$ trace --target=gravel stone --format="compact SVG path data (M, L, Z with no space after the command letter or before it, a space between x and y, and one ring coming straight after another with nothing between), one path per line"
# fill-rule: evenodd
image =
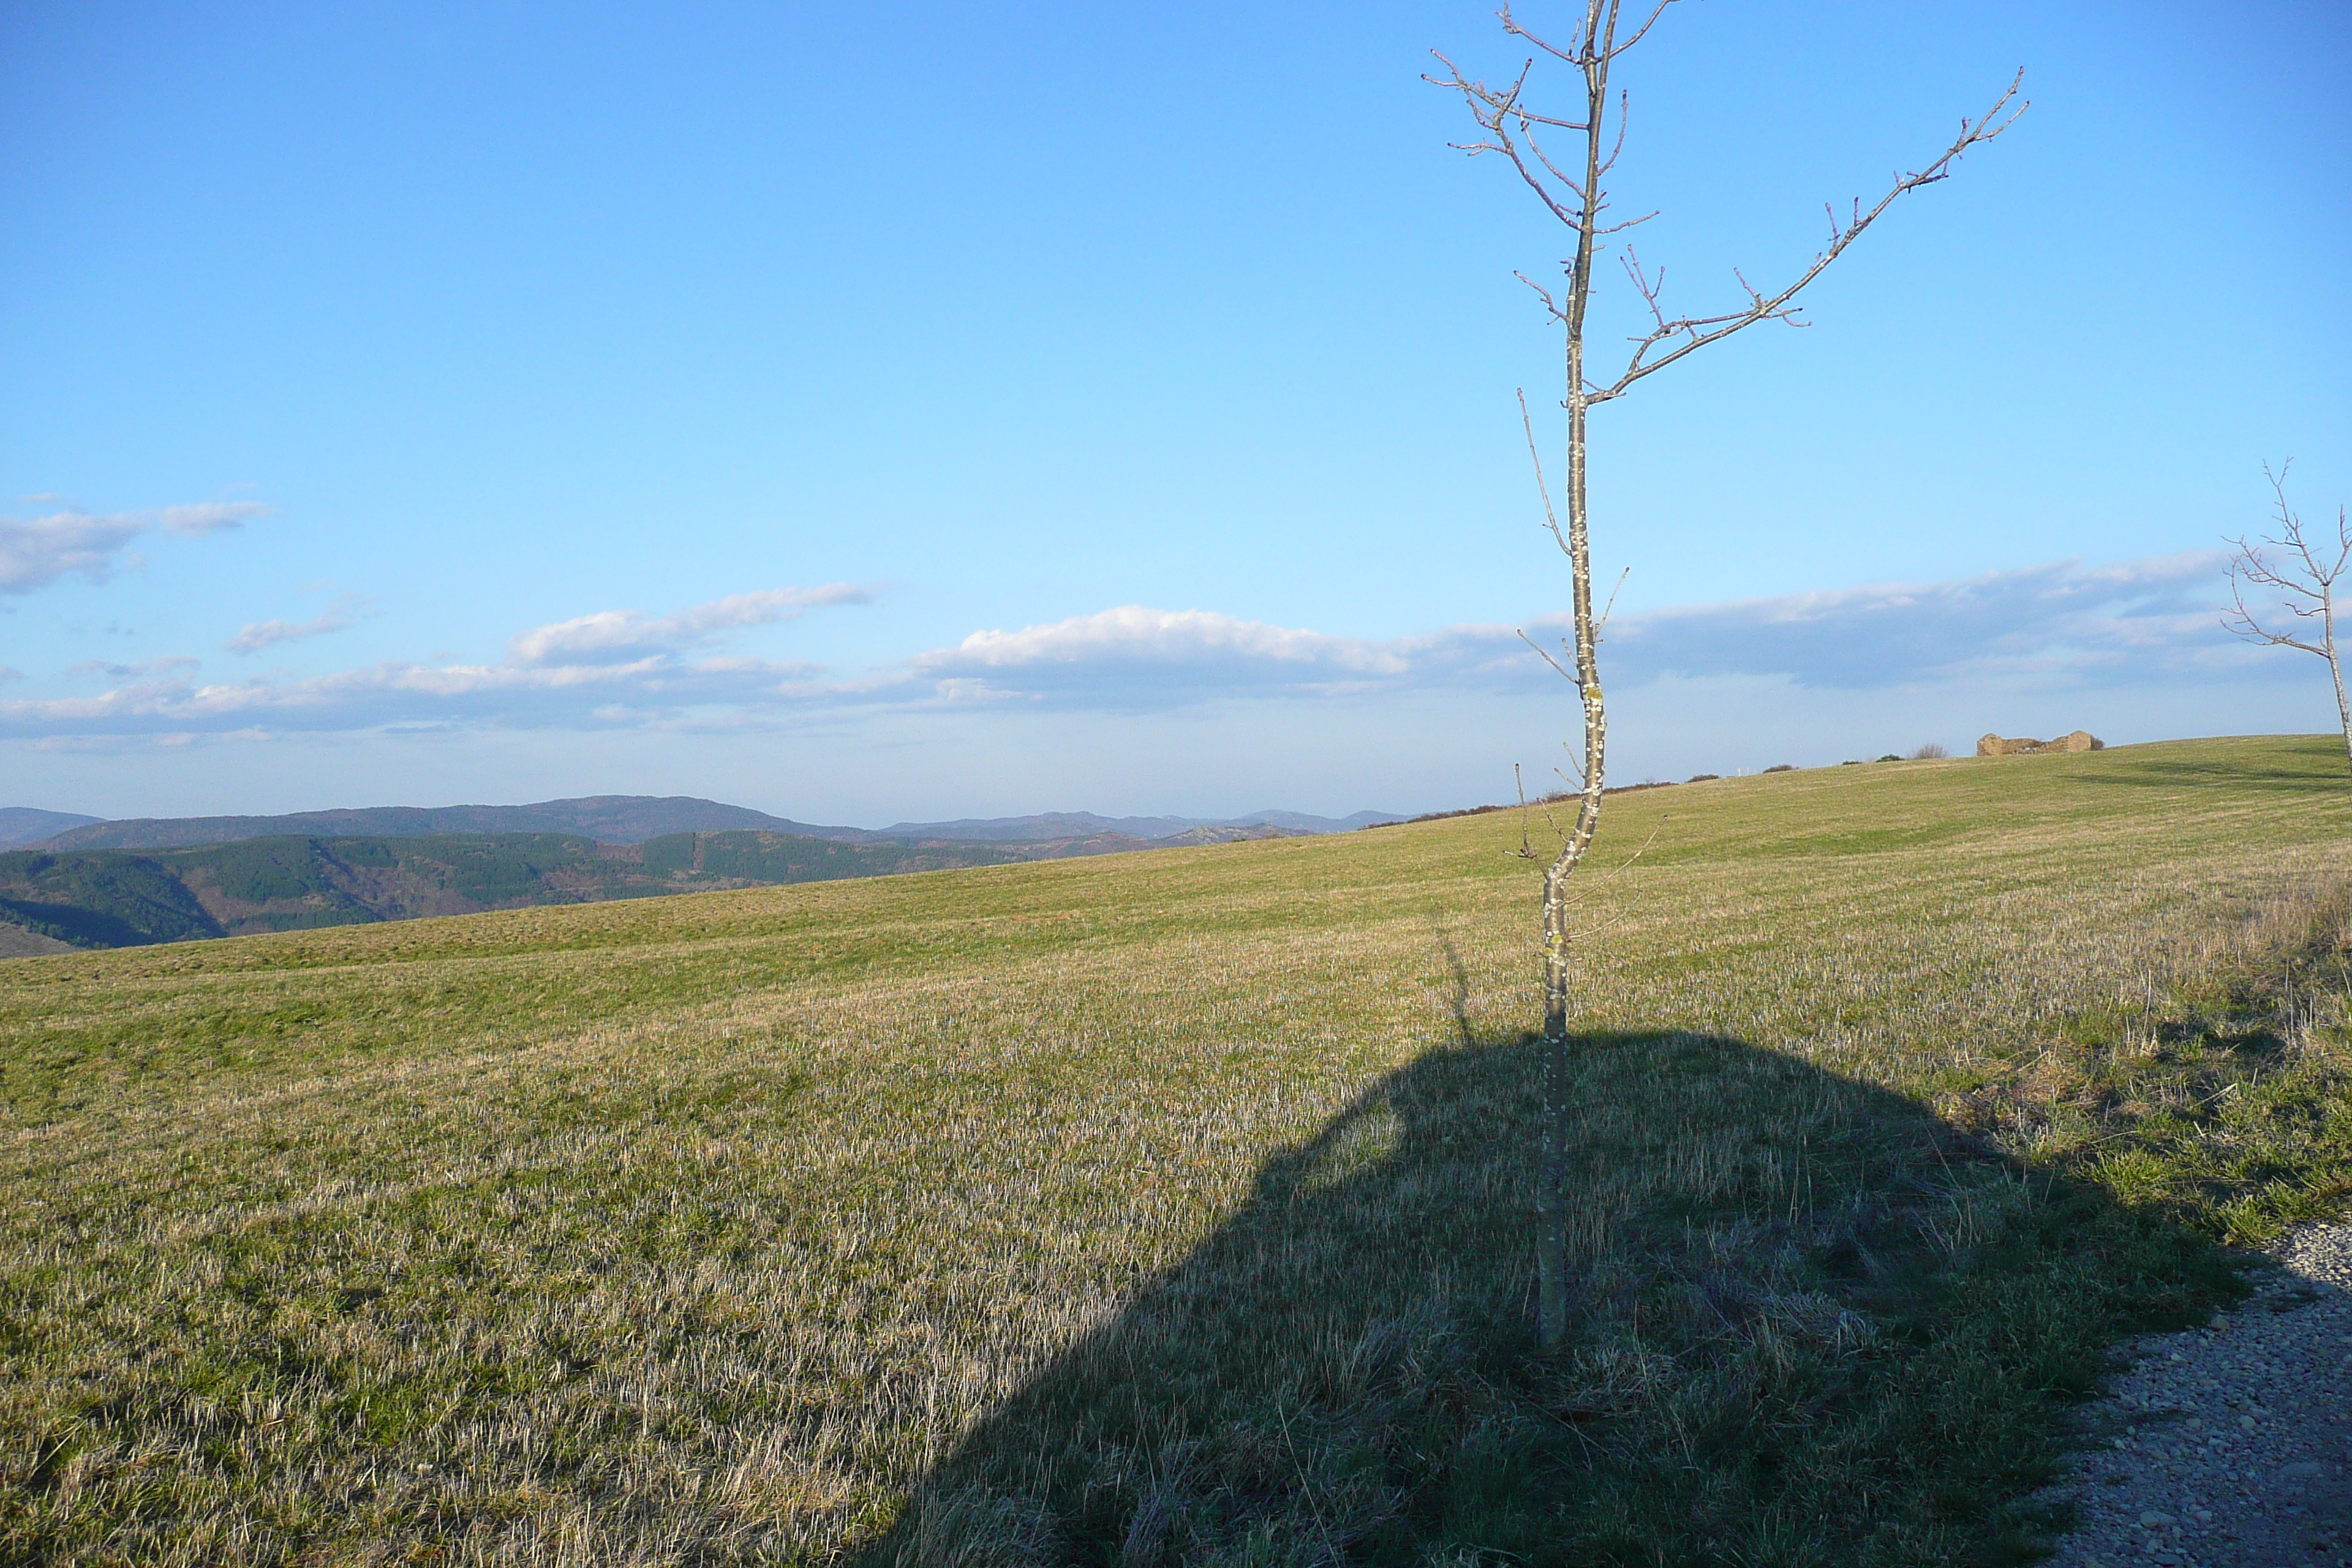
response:
M2064 1479L2043 1496L2074 1503L2079 1529L2058 1542L2052 1562L2063 1568L2109 1568L2147 1562L2232 1568L2352 1568L2352 1224L2306 1226L2284 1238L2252 1279L2258 1289L2233 1317L2217 1315L2207 1329L2143 1338L2129 1348L2137 1363L2082 1414L2082 1447Z

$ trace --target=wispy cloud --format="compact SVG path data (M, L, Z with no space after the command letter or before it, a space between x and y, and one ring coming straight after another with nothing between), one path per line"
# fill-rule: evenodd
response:
M622 610L578 617L520 633L498 664L387 662L317 677L204 684L159 668L120 667L125 683L95 697L0 700L0 733L33 738L224 733L242 730L346 731L388 727L773 726L804 716L996 705L1074 713L1162 711L1237 700L1313 703L1396 694L1509 694L1559 682L1507 625L1463 625L1402 639L1353 638L1203 611L1123 607L1016 630L984 630L886 669L845 679L807 663L744 658L711 647L728 631L786 621L819 605L867 603L866 590L838 585L736 595L662 616ZM2222 558L2204 552L2092 568L2066 562L1939 584L1881 585L1672 609L1621 618L1607 630L1603 668L1612 690L1724 677L1769 678L1794 689L1834 692L2076 690L2232 678L2260 656L2219 629ZM1526 625L1538 642L1562 636L1564 616Z
M866 590L839 587L784 589L727 597L662 618L620 611L537 628L512 639L510 657L499 664L386 662L317 677L199 684L165 665L100 667L126 682L96 696L0 701L0 734L31 737L203 735L251 730L352 731L398 724L609 727L674 721L702 709L754 710L809 700L821 669L814 664L717 654L689 658L681 651L706 644L723 631L787 620L815 605L867 602ZM282 639L263 625L239 635L259 647Z
M1880 585L1671 609L1620 619L1606 631L1602 660L1611 687L1670 677L1779 675L1804 687L1857 690L1995 677L2095 683L2242 661L2242 651L2219 631L2216 616L2223 556L2199 552L2093 569L2065 562L1943 584ZM910 661L909 672L945 697L1123 710L1181 706L1217 698L1500 688L1556 679L1509 626L1465 625L1396 640L1353 639L1195 611L1171 612L1131 606L1017 631L986 631ZM1570 629L1565 615L1532 619L1524 629L1538 642L1555 645Z
M247 656L278 645L329 634L351 626L368 602L363 595L345 594L319 616L301 623L278 619L247 624L223 646L226 651Z
M69 677L96 675L113 679L122 679L169 675L178 670L200 667L201 661L194 657L183 655L170 655L134 663L87 660L68 667L66 672Z
M1660 612L1625 622L1609 638L1620 681L1659 675L1780 674L1806 686L1859 690L2007 673L2091 683L2238 661L2238 648L2219 627L2225 557L2219 552L2195 552L2095 568L2068 561L1938 584L1879 585Z
M245 521L270 515L269 508L254 502L213 501L165 507L152 514L165 531L190 536L200 536L240 526Z
M0 703L0 731L23 734L196 732L260 726L306 731L358 730L401 722L457 721L519 727L604 727L653 721L700 707L773 704L818 673L817 667L803 663L723 659L693 664L669 661L593 667L426 666L394 661L315 678L205 684L170 679L133 682L92 697Z
M73 573L100 583L132 558L128 546L141 535L159 531L184 536L201 536L240 526L244 521L268 515L270 510L257 503L216 501L103 514L68 506L45 515L28 518L0 517L0 594L26 594Z
M515 637L509 644L513 663L534 667L615 664L681 653L708 646L722 632L789 621L816 607L870 603L871 590L846 584L835 584L814 588L782 588L731 595L659 618L633 610L607 611L536 628Z

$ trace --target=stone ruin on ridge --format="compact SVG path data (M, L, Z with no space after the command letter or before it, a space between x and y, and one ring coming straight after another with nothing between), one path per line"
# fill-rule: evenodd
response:
M2026 738L2006 738L1990 733L1982 736L1977 745L1977 756L1991 756L2049 753L2076 753L2105 750L2103 742L2084 731L2078 731L2047 742Z

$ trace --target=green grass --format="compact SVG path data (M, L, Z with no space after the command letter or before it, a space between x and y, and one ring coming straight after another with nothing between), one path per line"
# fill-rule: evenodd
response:
M0 1563L1971 1563L2021 1560L2043 1525L2020 1502L2057 1459L2064 1414L2124 1332L2198 1319L2238 1289L2230 1249L2336 1206L2352 1184L2352 1050L2344 1030L2352 799L2331 742L2271 739L1819 770L1616 796L1582 911L1572 1350L1548 1363L1529 1344L1534 889L1510 812L1349 835L0 962Z

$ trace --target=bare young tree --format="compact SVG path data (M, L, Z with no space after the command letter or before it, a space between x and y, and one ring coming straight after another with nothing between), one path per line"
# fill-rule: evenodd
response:
M1574 238L1558 294L1521 274L1563 332L1565 351L1566 473L1561 500L1555 506L1521 392L1523 423L1543 496L1547 528L1570 563L1573 637L1562 640L1569 665L1537 648L1577 690L1583 712L1575 817L1545 870L1542 897L1545 1081L1538 1221L1539 1340L1548 1352L1563 1345L1567 1323L1566 1237L1570 1060L1566 1017L1571 970L1569 883L1593 840L1602 808L1606 718L1597 653L1607 612L1594 613L1589 541L1587 422L1591 409L1625 395L1639 380L1761 321L1796 321L1796 299L1902 195L1944 179L1966 151L2001 133L2027 106L2016 98L2022 72L1983 116L1963 121L1957 138L1923 169L1900 175L1874 206L1831 216L1827 245L1786 285L1768 293L1734 273L1746 301L1715 315L1669 314L1663 300L1664 269L1647 270L1628 245L1619 260L1652 319L1612 378L1589 375L1585 351L1588 313L1605 237L1645 220L1610 221L1605 180L1622 151L1628 103L1622 89L1612 101L1611 75L1619 58L1643 40L1674 0L1639 0L1629 16L1621 0L1584 0L1582 18L1564 43L1555 44L1524 27L1507 5L1497 15L1506 33L1581 78L1581 95L1564 116L1538 112L1523 97L1536 58L1499 86L1468 77L1444 53L1435 55L1448 73L1425 79L1460 93L1483 135L1462 151L1499 156Z
M2263 469L2273 491L2278 535L2250 542L2243 535L2229 542L2234 546L2230 566L2233 604L2223 624L2235 634L2255 643L2299 649L2324 658L2330 668L2348 763L2352 766L2352 714L2333 629L2334 585L2352 561L2352 526L2339 506L2337 553L2332 560L2325 555L2326 540L2310 537L2288 500L2284 486L2287 464L2275 473ZM2272 599L2294 630L2274 629L2283 623L2262 624L2246 602L2250 587L2259 598Z

